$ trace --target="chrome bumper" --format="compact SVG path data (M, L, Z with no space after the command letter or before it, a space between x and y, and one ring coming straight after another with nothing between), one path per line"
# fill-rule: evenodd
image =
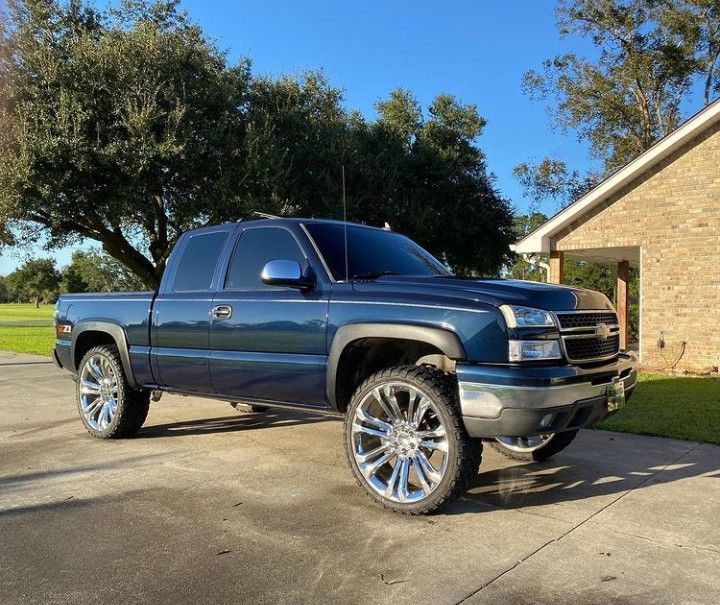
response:
M606 406L608 386L617 381L622 381L627 399L631 395L637 380L636 362L626 355L611 364L592 370L570 368L571 372L560 372L555 369L528 369L527 376L522 372L523 368L510 368L505 373L495 368L476 371L470 368L461 369L458 373L458 383L461 412L467 429L472 436L485 437L509 435L528 432L528 436L552 429L556 431L573 429L577 426L586 426L611 412ZM483 377L487 380L479 381L466 379Z

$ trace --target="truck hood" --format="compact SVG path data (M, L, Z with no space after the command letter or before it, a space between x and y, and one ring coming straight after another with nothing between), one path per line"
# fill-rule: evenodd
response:
M456 305L459 299L465 299L468 303L483 302L498 306L504 304L521 305L554 311L575 310L613 310L612 305L606 296L598 292L575 287L518 280L461 278L457 277L431 276L383 276L376 280L364 282L354 282L353 286L357 292L378 293L384 291L391 293L409 293L426 296L432 299L452 299Z

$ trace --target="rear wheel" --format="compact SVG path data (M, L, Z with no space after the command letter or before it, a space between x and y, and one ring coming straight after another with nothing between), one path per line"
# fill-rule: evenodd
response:
M104 345L92 348L85 355L79 365L76 391L78 407L82 421L89 433L98 438L119 438L131 436L137 432L145 421L149 408L150 392L133 390L129 384L122 365L117 347L113 345Z
M572 430L559 433L551 433L529 437L499 437L489 442L493 448L507 457L515 460L532 462L546 460L563 450L573 441L579 430Z
M348 408L345 423L345 444L349 465L357 481L376 502L388 509L405 514L428 514L461 495L470 479L476 475L480 460L482 443L467 436L459 411L454 383L440 371L419 366L405 366L382 371L368 378L357 390Z

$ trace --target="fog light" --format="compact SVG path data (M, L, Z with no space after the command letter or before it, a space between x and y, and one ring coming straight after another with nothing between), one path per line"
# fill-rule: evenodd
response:
M536 360L561 359L560 349L558 340L509 340L509 361L525 361Z
M546 415L542 418L542 419L539 424L539 427L545 429L545 428L549 428L552 424L555 415L551 413Z

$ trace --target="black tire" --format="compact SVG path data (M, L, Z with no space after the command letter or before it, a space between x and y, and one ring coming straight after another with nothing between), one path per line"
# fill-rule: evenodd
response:
M456 381L442 372L429 367L413 366L402 366L387 369L372 375L359 386L352 398L345 417L345 450L349 466L358 483L378 505L395 512L409 515L430 514L462 495L470 482L477 474L482 452L482 442L467 435L459 410ZM352 427L358 408L377 387L398 383L409 387L432 402L434 408L423 416L420 425L414 424L417 431L427 430L430 421L445 428L443 436L446 440L447 452L444 457L445 471L437 482L433 481L432 491L413 502L398 502L379 493L364 476L355 457L356 438ZM417 472L413 457L424 447L418 435L413 456L395 454L384 464L386 472L395 476L395 468L403 457L408 459L406 469L412 464L413 473ZM409 403L401 413L407 421ZM383 437L380 443L387 444L387 439ZM407 478L404 484L408 488L409 483ZM392 426L398 428L397 422Z
M528 462L541 462L546 460L563 450L573 441L578 433L577 429L553 434L549 441L532 451L522 452L510 448L495 439L489 441L490 445L497 451L509 458L514 460Z
M78 378L76 390L76 399L81 419L89 433L96 438L105 439L125 438L136 434L146 419L148 413L150 401L150 392L134 390L130 386L123 368L117 347L113 345L103 345L94 347L83 356L78 368ZM92 358L99 358L104 360L116 378L117 390L115 411L111 421L105 426L100 427L94 426L86 416L83 406L83 396L81 380L84 369Z

